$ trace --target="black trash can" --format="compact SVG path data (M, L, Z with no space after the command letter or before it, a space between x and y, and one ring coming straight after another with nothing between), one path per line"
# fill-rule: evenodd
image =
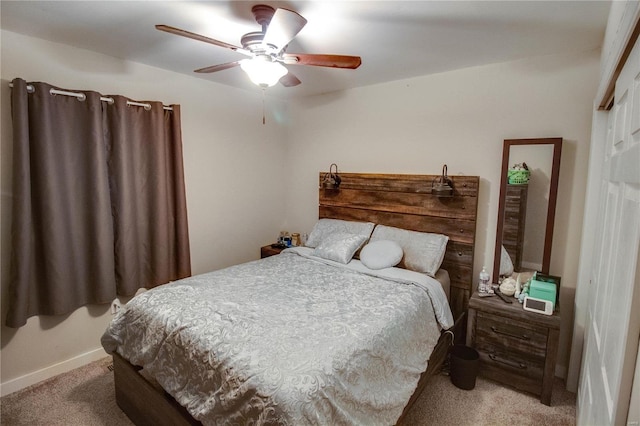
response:
M450 355L450 374L451 382L458 388L466 390L470 390L475 387L476 379L479 369L479 364L480 360L479 353L473 348L463 345L455 345L451 348Z

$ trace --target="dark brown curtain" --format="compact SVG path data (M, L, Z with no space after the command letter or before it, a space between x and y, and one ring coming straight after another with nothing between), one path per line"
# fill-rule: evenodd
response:
M106 128L110 130L109 145L109 171L111 187L111 206L114 222L116 275L118 294L133 295L139 287L150 287L190 275L190 264L184 187L179 105L174 105L171 112L164 110L160 102L149 102L151 109L134 106L128 107L126 97L112 96L115 102L106 109Z
M140 287L151 287L190 275L190 258L186 214L179 105L172 105L173 111L165 111L160 103L152 102L150 110L137 106L127 106L127 98L113 96L113 105L102 101L99 93L83 91L86 99L50 94L51 85L43 83L28 83L35 88L34 93L27 93L27 82L15 78L12 91L12 111L14 140L11 278L9 308L6 325L20 328L30 316L66 314L86 304L110 303L116 295L131 295Z

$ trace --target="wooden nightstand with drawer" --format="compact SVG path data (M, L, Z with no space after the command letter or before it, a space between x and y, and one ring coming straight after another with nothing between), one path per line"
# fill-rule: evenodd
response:
M467 336L467 345L473 347L479 352L481 361L480 372L482 376L540 396L541 402L550 406L557 353L561 318L559 309L552 315L546 315L525 311L520 303L513 297L513 304L507 304L496 296L480 298L476 291L469 301Z
M279 247L277 246L275 247L271 245L269 245L261 247L261 258L265 258L271 256L279 254L286 247Z

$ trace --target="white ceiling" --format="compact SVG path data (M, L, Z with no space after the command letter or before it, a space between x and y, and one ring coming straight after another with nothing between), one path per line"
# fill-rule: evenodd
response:
M608 1L275 1L0 1L1 29L58 42L240 88L256 90L239 67L211 74L194 74L194 69L245 58L240 54L223 48L161 32L153 27L157 24L167 24L239 46L241 36L247 32L261 30L250 12L252 5L261 3L296 11L308 19L308 24L289 45L287 52L345 54L362 56L362 65L356 71L293 65L287 67L303 82L298 87L286 88L279 85L269 89L271 95L285 98L324 93L480 65L509 61L525 57L590 50L601 46L610 5Z

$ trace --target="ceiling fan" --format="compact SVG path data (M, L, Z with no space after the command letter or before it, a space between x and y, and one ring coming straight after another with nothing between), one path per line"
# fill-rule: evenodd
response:
M300 31L306 25L307 20L296 12L281 8L276 9L267 5L255 5L251 9L257 23L263 27L261 31L247 33L241 37L241 47L167 25L156 25L156 29L173 34L193 39L225 48L238 52L250 58L207 67L195 70L199 73L210 73L224 70L239 66L244 70L255 84L263 88L272 86L279 82L286 87L297 86L302 82L283 65L303 65L349 69L355 69L359 67L362 59L358 56L322 54L287 53L286 50L289 43Z

